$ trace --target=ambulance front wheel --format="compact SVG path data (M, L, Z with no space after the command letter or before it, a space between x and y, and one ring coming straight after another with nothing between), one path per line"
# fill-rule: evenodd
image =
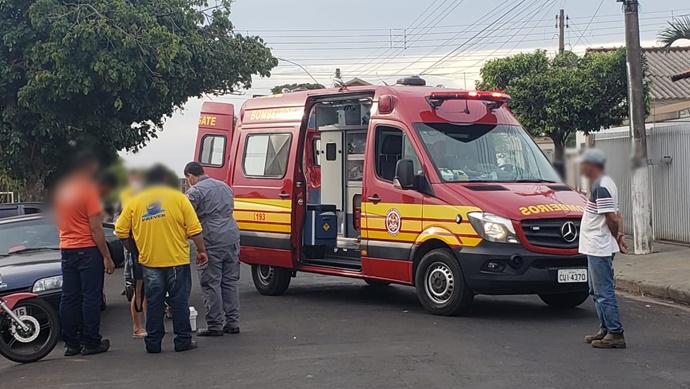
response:
M423 256L417 267L415 278L416 291L420 302L426 310L435 315L449 316L462 314L472 303L475 294L466 285L463 274L458 261L454 254L448 249L434 249Z
M292 275L292 270L290 269L264 265L252 265L252 276L255 287L262 295L276 296L281 295L288 289Z

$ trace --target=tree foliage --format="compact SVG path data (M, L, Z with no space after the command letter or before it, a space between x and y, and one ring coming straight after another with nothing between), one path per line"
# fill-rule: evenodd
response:
M476 87L487 90L502 90L512 96L510 108L532 136L549 136L554 142L556 159L562 159L565 144L569 136L576 131L582 131L587 134L622 124L628 114L627 80L625 50L621 49L613 52L590 52L581 58L569 51L550 60L545 51L539 50L533 53L520 54L487 62L481 70L482 80Z
M315 89L322 89L326 88L322 85L317 83L294 83L292 84L286 84L274 86L271 90L272 94L282 94L285 89L289 90L302 89L314 90Z
M3 41L0 51L0 166L10 177L23 180L35 189L42 186L42 180L55 172L76 147L93 149L113 161L118 150L136 151L154 137L168 117L191 97L226 93L251 86L253 75L268 76L277 62L260 37L236 35L230 20L230 0L220 0L210 7L205 0L85 0L68 2L60 0L0 0L0 36Z
M668 26L666 28L659 32L658 37L660 43L666 48L671 47L676 42L682 40L690 40L690 16L683 16L668 22Z

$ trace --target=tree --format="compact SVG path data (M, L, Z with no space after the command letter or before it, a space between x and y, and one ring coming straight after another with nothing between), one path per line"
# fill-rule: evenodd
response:
M587 134L622 124L627 117L627 83L625 49L610 52L590 52L581 58L571 52L567 52L552 59L548 58L545 51L539 50L533 53L524 54L488 61L481 70L483 80L477 85L478 89L491 90L502 90L512 96L510 108L532 136L547 136L552 139L555 149L554 156L556 160L562 160L566 141L575 131L582 131Z
M317 83L294 83L292 84L285 84L276 86L271 89L272 94L282 94L285 89L289 90L300 89L307 89L309 90L322 89L326 88L322 85Z
M201 97L206 94L221 94L252 86L252 75L269 76L277 62L260 37L237 35L230 20L230 0L220 0L209 6L205 0L88 0L68 2L57 0L0 0L0 35L3 41L0 51L0 170L25 183L28 195L34 199L43 193L43 184L58 172L64 161L78 148L90 148L102 155L105 162L114 161L118 150L138 151L161 129L165 118L184 105L190 97Z
M690 17L684 16L668 22L668 26L658 34L659 41L665 48L669 48L676 42L680 40L690 40Z

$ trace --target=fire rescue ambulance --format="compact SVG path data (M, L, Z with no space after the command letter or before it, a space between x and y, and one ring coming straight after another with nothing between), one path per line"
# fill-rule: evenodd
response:
M538 294L545 303L555 307L574 307L584 302L588 295L586 259L577 254L579 226L584 206L583 197L560 180L552 165L506 107L511 97L501 93L427 87L420 77L401 79L396 85L300 91L248 100L240 110L237 128L233 124L234 110L231 104L208 102L202 106L195 156L210 176L226 181L235 190L235 215L241 230L241 261L251 266L254 285L264 295L281 295L298 271L357 278L377 288L392 283L415 286L420 303L432 314L449 315L462 313L477 295Z

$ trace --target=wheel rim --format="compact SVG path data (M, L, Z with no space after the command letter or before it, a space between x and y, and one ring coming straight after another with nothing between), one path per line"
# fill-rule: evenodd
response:
M264 265L260 265L258 269L258 277L260 282L264 285L269 285L272 281L274 277L275 271L273 267L271 266Z
M449 266L444 263L437 262L429 266L425 274L425 288L427 296L434 302L438 304L445 304L450 300L454 292L455 286L455 278Z
M35 354L41 349L48 345L54 331L58 330L51 325L51 314L47 311L39 306L31 304L22 305L26 310L26 314L19 317L22 322L28 326L27 332L20 327L7 315L0 315L0 342L3 348L17 355L26 356Z

